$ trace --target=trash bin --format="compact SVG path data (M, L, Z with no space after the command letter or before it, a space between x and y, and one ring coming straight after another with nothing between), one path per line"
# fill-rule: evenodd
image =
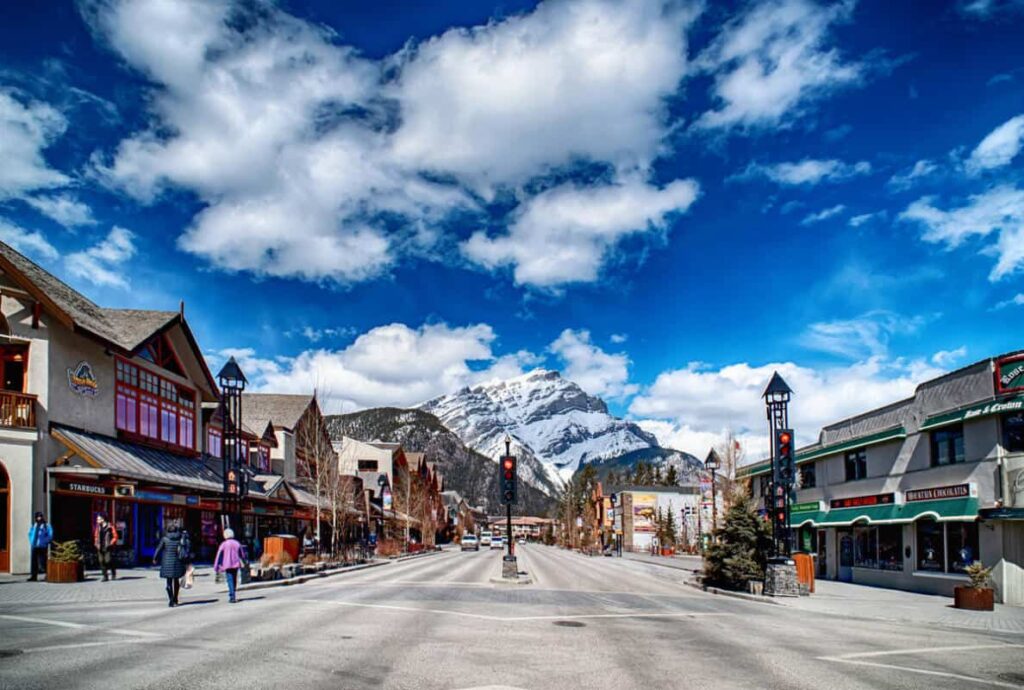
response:
M797 578L802 594L807 594L814 593L815 589L815 574L814 559L812 555L807 553L794 553L792 558L796 565L797 571Z
M269 554L273 556L282 553L287 553L291 558L291 562L298 562L299 558L299 540L297 536L280 534L278 535L268 536L264 538L264 555Z

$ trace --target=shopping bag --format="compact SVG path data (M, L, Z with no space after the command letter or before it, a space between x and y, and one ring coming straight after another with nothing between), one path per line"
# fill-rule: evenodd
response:
M190 564L187 567L184 578L184 585L183 585L185 589L192 589L194 582L194 566Z

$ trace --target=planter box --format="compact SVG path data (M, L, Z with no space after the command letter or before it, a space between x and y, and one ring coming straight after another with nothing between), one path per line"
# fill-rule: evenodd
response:
M56 583L72 583L84 581L84 563L80 561L76 562L60 562L49 560L47 563L47 582Z
M670 556L674 555L674 549L670 548L662 548L661 551L661 555L664 556Z
M974 588L963 586L958 586L954 588L954 607L960 609L984 611L990 611L994 610L994 590L990 588Z

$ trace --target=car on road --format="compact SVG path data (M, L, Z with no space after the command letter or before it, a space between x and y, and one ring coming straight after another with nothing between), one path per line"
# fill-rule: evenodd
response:
M480 547L480 543L476 535L470 534L466 534L462 537L461 544L461 550L464 551L472 550L479 551Z
M492 533L489 531L481 531L479 539L480 546L490 547L492 538Z
M526 545L527 541L525 537L522 537L518 538L517 543L519 545Z
M504 546L504 537L500 536L493 536L490 542L490 549L502 549Z

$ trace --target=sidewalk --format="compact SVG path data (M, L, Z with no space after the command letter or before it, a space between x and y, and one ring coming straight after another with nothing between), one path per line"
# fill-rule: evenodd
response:
M159 576L159 567L118 570L117 580L102 582L100 571L87 571L85 582L61 584L49 584L42 579L38 582L26 582L24 576L0 576L0 605L34 603L77 603L143 601L166 602L165 580ZM214 574L211 566L196 566L195 585L192 589L181 589L179 599L183 602L193 598L226 598L224 583L214 583Z
M805 611L857 618L942 626L957 628L1024 635L1024 607L997 605L992 612L962 610L953 608L951 597L922 594L855 584L817 580L815 594L798 598L780 597L775 599L776 603Z

